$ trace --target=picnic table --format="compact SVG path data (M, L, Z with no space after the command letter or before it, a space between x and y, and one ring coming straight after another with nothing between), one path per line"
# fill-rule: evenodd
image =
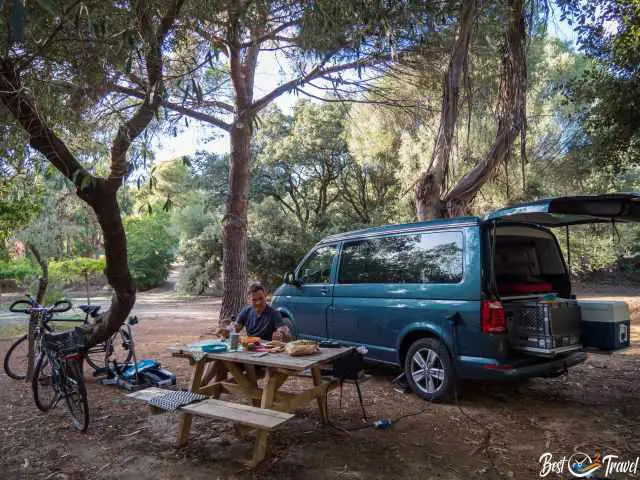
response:
M338 382L334 379L327 380L322 377L320 367L348 353L352 347L325 348L312 355L292 357L285 353L269 353L265 355L249 352L204 353L190 351L186 349L172 349L174 357L187 359L193 368L190 388L191 392L205 395L214 399L184 408L178 432L178 446L186 445L192 422L193 414L228 420L257 428L257 434L253 454L252 463L257 464L265 458L267 446L268 432L282 423L293 417L291 413L301 406L316 400L323 424L328 424L327 393L338 386ZM308 370L312 373L313 386L298 392L284 392L279 389L289 377L299 375ZM232 381L218 379L206 385L201 384L207 363L222 362L234 380ZM231 393L240 398L251 400L254 407L235 402L216 401L222 393ZM257 366L265 370L264 385L261 389L258 385Z

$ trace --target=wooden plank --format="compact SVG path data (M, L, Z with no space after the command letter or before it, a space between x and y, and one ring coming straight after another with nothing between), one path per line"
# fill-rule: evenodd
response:
M322 395L326 397L327 391L332 388L333 383L326 382L322 382L322 383L312 388L299 393L294 395L289 401L287 407L287 411L292 411L301 406Z
M317 402L319 409L322 421L325 425L329 423L328 413L327 398L327 389L321 394L317 396ZM311 371L313 379L314 384L316 387L322 384L322 381L320 369L317 367L312 367Z
M285 353L270 353L259 357L250 352L236 352L210 353L202 354L208 361L215 360L222 360L226 362L231 362L294 370L295 371L301 371L319 364L329 362L336 359L352 350L352 347L342 347L333 349L325 348L312 355L296 357L292 357ZM177 349L173 349L173 356L181 358L193 358L193 352Z
M275 399L275 395L278 385L282 384L281 378L282 374L277 373L268 368L265 377L265 387L262 393L261 404L261 409L268 409L272 407ZM267 449L268 432L264 430L259 430L255 442L252 461L252 465L257 465L265 458Z
M178 430L178 446L182 447L186 445L192 422L192 416L186 413L181 416L181 418ZM199 391L204 370L205 362L197 362L193 370L190 391L196 393Z
M272 430L294 417L294 415L267 409L260 408L212 399L180 407L180 411L195 415L229 421L236 423L263 430Z
M256 389L257 385L255 381L253 381L244 374L242 369L243 365L239 364L229 361L224 361L224 364L227 369L239 386L247 391L249 396L251 392Z

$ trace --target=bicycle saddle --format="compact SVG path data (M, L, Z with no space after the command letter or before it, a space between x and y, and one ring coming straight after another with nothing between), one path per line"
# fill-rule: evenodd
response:
M79 305L80 311L81 309L84 313L93 317L97 316L98 313L101 307L100 305Z

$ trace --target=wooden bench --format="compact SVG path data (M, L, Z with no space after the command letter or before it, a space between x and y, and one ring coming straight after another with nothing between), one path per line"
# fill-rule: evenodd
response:
M182 413L228 421L254 428L260 430L271 431L293 418L295 415L284 412L214 399L207 399L180 407L176 411ZM148 401L159 395L169 392L170 390L154 387L150 387L127 395L129 397L140 400ZM151 405L155 413L164 411Z

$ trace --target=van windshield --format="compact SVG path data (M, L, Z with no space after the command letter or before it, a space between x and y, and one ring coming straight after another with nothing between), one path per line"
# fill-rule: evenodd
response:
M497 226L496 231L496 238L494 258L494 271L497 289L500 296L514 296L556 293L562 297L568 297L570 293L570 281L561 252L553 234L547 231L532 227L522 226Z

